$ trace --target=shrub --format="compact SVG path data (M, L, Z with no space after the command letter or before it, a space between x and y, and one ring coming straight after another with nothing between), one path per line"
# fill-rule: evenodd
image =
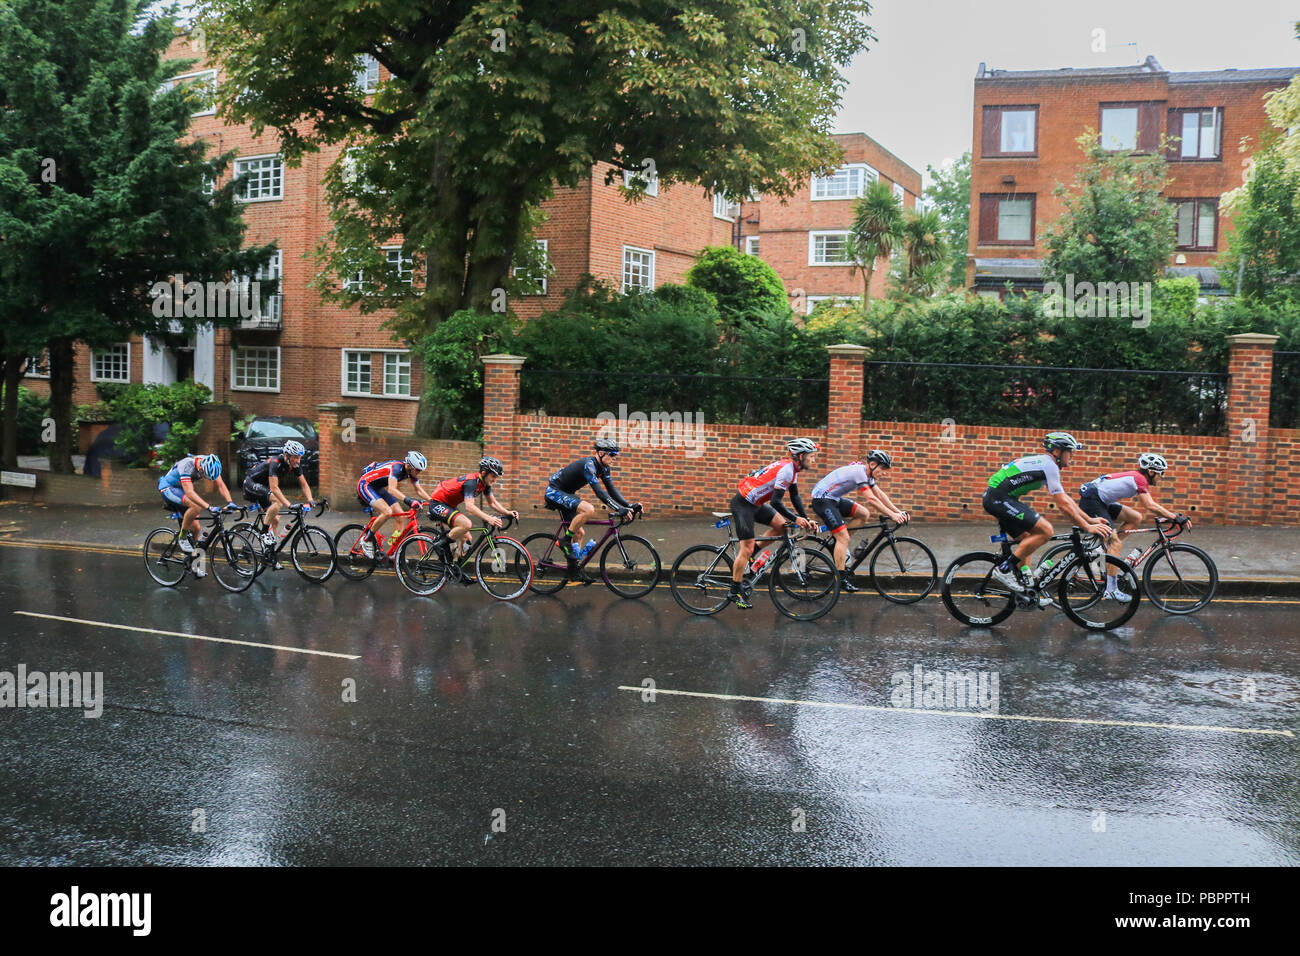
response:
M789 302L783 282L775 270L760 258L742 252L730 246L704 248L687 274L687 285L709 292L715 297L717 308L724 321L732 323L789 309Z
M118 442L120 447L140 450L136 463L165 469L185 454L197 451L194 445L201 427L200 408L210 400L211 393L206 386L192 381L185 381L167 385L129 385L109 404L113 418L123 426ZM154 425L167 422L169 430L155 457L150 462Z
M483 404L482 356L502 350L511 337L514 323L507 315L461 310L446 318L428 335L420 341L418 348L423 360L425 378L423 420L416 425L418 433L427 437L477 440L482 436Z

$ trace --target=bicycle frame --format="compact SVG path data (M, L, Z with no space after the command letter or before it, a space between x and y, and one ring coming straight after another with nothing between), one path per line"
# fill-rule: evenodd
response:
M634 512L619 519L611 515L606 518L586 521L586 525L602 526L606 528L604 535L598 540L596 544L582 560L577 563L579 567L585 567L590 560L603 550L603 546L610 537L619 538L619 530L640 516L642 512ZM569 523L561 517L555 536L557 547ZM549 563L550 557L549 549L545 558Z
M751 557L742 580L755 588L784 554L794 549L794 543L814 536L810 532L798 531L789 526L783 532L754 537L756 552L760 543L782 541L777 549L757 572L752 571L753 563L757 556ZM715 527L728 527L728 541L718 558L728 557L730 566L738 555L732 552L732 546L739 543L728 517L715 523ZM711 573L716 563L707 570Z
M280 553L291 541L295 533L306 525L306 519L302 504L298 504L282 510L282 514L288 513L291 517L288 526L283 535L279 537L275 545L266 551L267 558L278 557ZM265 513L259 505L253 504L247 508L254 516L252 527L255 532L261 534L268 530L264 518ZM316 501L316 514L324 514L328 509L328 499L323 498Z
M1158 537L1131 563L1131 567L1136 568L1142 564L1153 552L1177 538L1186 531L1185 527L1171 521L1157 517L1155 526L1150 528L1136 528L1125 532L1125 535L1143 533L1155 533ZM1176 530L1170 532L1166 529L1173 525Z
M418 503L412 508L403 512L394 512L393 516L400 519L405 517L405 523L397 533L386 539L382 532L373 531L375 523L383 517L370 509L371 516L365 526L365 532L373 533L376 543L376 560L392 558L398 546L406 537L420 532L418 514L422 504Z
M1082 562L1086 562L1099 556L1096 549L1090 549L1084 546L1081 532L1078 527L1073 527L1070 532L1053 535L1048 541L1070 541L1073 546L1072 555ZM1041 579L1031 580L1028 599L1035 599L1049 588L1069 562L1068 558L1054 564ZM1003 559L1011 558L1014 553L1013 543L1005 531L989 537L992 542L1000 542ZM1022 602L1027 598L1017 595Z
M464 566L473 562L478 552L483 548L486 543L489 548L495 546L495 535L503 533L512 526L515 520L512 515L503 515L501 528L497 528L490 525L470 528L469 535L477 533L478 537L472 540L461 556L453 555L448 566L461 576L465 576ZM446 538L445 543L449 549L452 544L450 538Z
M850 548L845 570L853 572L865 561L883 540L892 540L896 531L902 526L892 522L886 517L880 515L876 534L869 544L861 543L865 535L860 537L858 546ZM821 543L827 550L833 550L836 544L834 533L827 533L823 536L816 534L809 536ZM868 532L874 529L869 525L864 525L849 530L850 537L854 531Z

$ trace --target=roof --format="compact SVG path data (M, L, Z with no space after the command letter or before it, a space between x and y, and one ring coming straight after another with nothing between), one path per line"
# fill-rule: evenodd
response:
M1154 56L1148 56L1142 64L1114 67L1078 68L1068 67L1052 70L1020 70L990 69L981 61L976 74L976 80L1061 80L1162 77L1171 85L1181 85L1203 83L1270 83L1285 84L1300 72L1300 67L1255 68L1245 69L1231 68L1207 71L1172 72L1165 69Z
M1244 69L1229 69L1213 71L1169 73L1169 83L1173 85L1209 82L1219 83L1230 82L1272 82L1287 83L1300 72L1300 67L1282 67L1278 68Z
M975 280L977 285L1001 284L1007 281L1042 281L1042 263L1040 259L1026 258L975 258Z
M1191 277L1197 279L1203 292L1217 290L1221 288L1220 276L1217 268L1201 266L1168 266L1165 271L1166 277L1171 278Z

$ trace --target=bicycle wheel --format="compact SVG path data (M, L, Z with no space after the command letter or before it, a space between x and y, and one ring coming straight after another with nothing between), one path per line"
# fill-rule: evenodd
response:
M165 587L174 587L184 578L188 570L188 557L180 550L178 532L174 529L160 526L149 533L144 542L143 553L146 570L154 581Z
M1159 608L1167 613L1179 615L1195 613L1209 604L1217 593L1218 577L1217 567L1211 557L1199 548L1188 544L1174 543L1157 549L1149 556L1142 574L1142 584L1148 598Z
M528 590L533 578L533 568L532 559L525 547L513 538L498 535L477 550L475 557L475 573L481 587L494 598L505 601L514 600L524 595Z
M523 545L530 557L533 568L533 573L530 586L533 591L542 594L553 594L563 588L568 579L567 562L553 535L543 532L539 532L524 538Z
M304 526L296 532L290 547L291 560L298 573L305 579L313 583L322 584L333 575L336 565L336 559L333 541L322 529L312 526Z
M259 542L249 531L226 529L218 540L212 542L207 550L209 567L220 585L227 590L236 593L244 591L251 586L256 577L261 558Z
M258 561L255 568L255 577L261 574L267 569L267 548L261 537L262 533L256 529L253 522L245 520L232 525L228 530L235 532L247 532L257 543Z
M730 546L697 545L684 551L676 559L669 572L671 594L679 605L690 613L698 615L713 615L729 604L733 556Z
M361 547L361 542L366 526L356 524L343 526L336 534L334 541L337 570L350 580L358 581L366 578L374 572L377 562L375 558L367 557Z
M918 539L907 537L894 537L892 541L887 539L872 554L869 566L869 577L872 585L881 596L894 603L909 604L921 601L933 590L938 581L937 561L931 549Z
M633 535L618 535L611 540L602 551L600 563L602 577L607 587L622 598L639 598L653 591L661 575L661 558L649 540Z
M1141 590L1137 575L1129 565L1120 559L1106 554L1103 568L1096 559L1081 561L1077 556L1067 561L1058 589L1058 600L1063 611L1075 623L1090 630L1109 630L1121 625L1131 618L1136 611L1141 598ZM1108 573L1116 577L1116 589L1130 598L1126 602L1105 597Z
M435 546L433 536L422 533L409 536L399 547L395 556L395 571L400 583L414 594L429 595L436 593L444 587L449 577L446 561Z
M822 617L834 607L840 596L839 575L834 563L822 551L793 547L783 552L774 562L769 580L769 593L774 604L780 612L795 620L812 621Z
M943 602L954 617L967 626L993 626L1006 619L1015 610L1016 598L1010 590L992 578L991 573L1002 560L1001 556L986 552L970 552L956 558L945 571L941 591Z

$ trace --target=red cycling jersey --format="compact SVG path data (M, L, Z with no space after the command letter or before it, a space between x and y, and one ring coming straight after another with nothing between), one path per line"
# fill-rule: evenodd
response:
M465 497L476 497L479 492L479 473L469 473L460 477L447 479L439 483L431 493L431 498L451 507L456 507L463 503Z
M752 504L757 506L768 502L776 488L787 489L798 480L792 459L787 458L779 460L753 472L741 480L738 488L739 494Z

